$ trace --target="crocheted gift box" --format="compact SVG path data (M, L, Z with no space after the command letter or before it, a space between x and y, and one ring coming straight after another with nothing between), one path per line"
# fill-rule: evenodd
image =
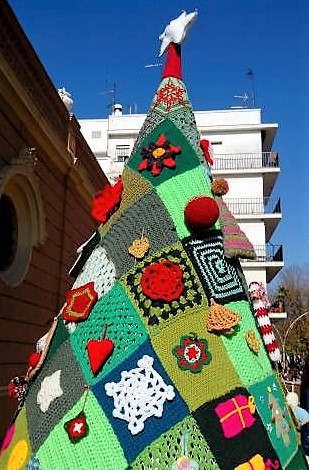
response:
M253 403L252 397L247 397L240 394L224 402L219 404L215 409L220 421L225 438L231 438L243 431L243 429L251 427L255 421L253 414L255 410L255 407Z

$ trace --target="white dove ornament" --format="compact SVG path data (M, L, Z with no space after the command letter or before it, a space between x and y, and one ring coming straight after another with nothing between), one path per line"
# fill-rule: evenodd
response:
M170 43L181 44L185 39L188 31L190 27L196 18L197 16L197 10L187 14L184 10L179 17L171 21L166 27L163 33L158 37L162 42L160 50L159 57L161 57L164 53L168 47Z

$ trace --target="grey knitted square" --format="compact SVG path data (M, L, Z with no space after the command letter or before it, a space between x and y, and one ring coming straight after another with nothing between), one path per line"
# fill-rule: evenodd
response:
M30 387L26 400L26 409L29 432L32 447L34 452L36 452L62 417L66 414L80 398L84 391L85 380L81 370L76 361L69 341L67 339L59 348L57 352L53 357L53 361L44 364L35 381ZM38 396L42 395L42 389L49 397L56 397L51 401L45 399L43 405ZM60 395L62 389L63 393Z

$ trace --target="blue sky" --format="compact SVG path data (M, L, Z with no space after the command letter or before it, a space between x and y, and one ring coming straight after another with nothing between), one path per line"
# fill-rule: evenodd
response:
M11 5L56 88L64 86L74 95L74 114L79 118L94 118L107 117L110 94L105 94L116 82L116 101L121 102L126 113L135 102L139 113L146 113L160 79L160 67L144 68L147 64L158 63L159 35L170 20L178 16L183 8L188 12L198 8L199 16L183 49L184 78L194 110L227 108L242 103L233 96L251 92L251 83L246 74L248 67L254 71L257 106L262 108L264 122L279 122L279 129L273 149L279 152L282 172L273 194L282 198L283 221L272 240L274 244L283 244L286 266L309 263L309 163L308 145L309 113L309 67L307 58L309 39L309 0L120 0L9 0Z

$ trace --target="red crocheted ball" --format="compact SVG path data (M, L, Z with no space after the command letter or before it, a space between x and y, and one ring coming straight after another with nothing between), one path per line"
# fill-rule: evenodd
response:
M216 202L213 198L205 196L198 196L188 202L185 208L184 214L186 223L189 228L193 230L204 230L209 228L214 225L217 220L219 216L219 208Z
M37 365L40 359L41 355L39 353L35 352L34 352L29 356L28 361L28 366L34 369Z

